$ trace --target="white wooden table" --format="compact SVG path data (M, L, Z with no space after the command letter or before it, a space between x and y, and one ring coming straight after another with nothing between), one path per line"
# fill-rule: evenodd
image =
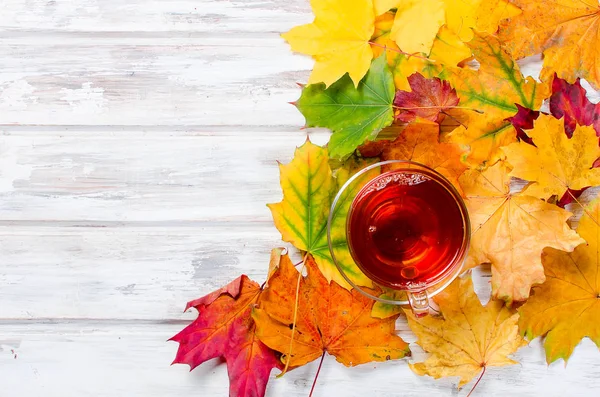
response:
M282 245L265 203L280 201L276 160L289 161L295 147L305 140L302 115L287 103L300 96L296 82L305 82L312 64L308 58L292 54L277 33L312 19L307 0L0 0L0 396L36 397L41 396L227 396L226 368L215 361L206 363L190 374L186 366L170 366L178 344L166 341L194 318L196 313L181 313L187 301L205 294L244 273L260 281L265 277L270 248ZM561 361L547 368L539 340L517 353L521 366L489 370L477 391L477 396L596 396L600 394L600 353L588 339L577 348L566 369ZM464 396L468 390L457 392L455 379L435 381L413 375L403 361L346 368L327 357L315 392L319 396ZM317 366L316 361L277 380L273 375L266 395L307 396ZM489 293L489 279L478 273L477 283L482 297ZM326 142L326 131L309 131L314 142ZM404 323L399 322L400 334L409 341L415 341Z

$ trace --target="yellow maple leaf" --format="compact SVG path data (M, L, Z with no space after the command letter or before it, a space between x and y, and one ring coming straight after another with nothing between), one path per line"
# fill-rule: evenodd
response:
M296 27L281 36L289 42L293 50L312 56L317 61L307 83L311 84L322 82L328 87L347 72L356 87L369 68L373 55L369 41L374 31L375 18L372 0L311 0L311 6L316 17L312 23Z
M576 345L585 337L589 337L600 347L600 278L600 229L598 225L600 218L600 201L596 200L587 207L577 230L587 243L579 246L571 253L549 248L545 249L542 258L547 280L543 285L534 287L532 296L519 310L520 314L519 327L528 339L546 335L544 345L548 364L560 358L568 360Z
M471 56L471 50L452 32L444 26L438 31L428 58L425 53L414 56L408 56L402 53L400 49L390 36L395 16L394 12L388 12L376 17L375 32L371 40L374 57L378 57L382 52L386 50L386 58L393 75L396 88L400 90L411 91L407 78L415 73L419 73L426 77L444 77L444 66L453 67Z
M501 20L515 16L521 12L519 8L504 0L374 0L376 15L380 15L392 8L396 7L396 14L391 36L403 51L410 53L429 53L442 25L459 40L467 42L473 38L473 31L489 33L495 33Z
M547 247L571 251L584 241L565 222L573 214L555 205L552 205L532 196L519 193L511 194L509 171L504 161L500 161L485 170L467 170L459 180L464 192L472 226L471 245L465 267L470 268L483 263L492 263L492 291L494 296L510 302L525 300L529 295L531 286L545 281L541 257L542 250Z
M473 38L473 31L483 32L492 34L496 32L499 24L501 20L515 16L521 13L520 9L506 0L444 0L446 7L446 23L449 29L456 33L462 41L467 42Z
M504 306L504 301L492 300L484 307L474 292L470 275L463 278L458 278L448 287L434 298L439 307L443 317L428 316L417 319L410 311L406 311L409 325L418 338L417 342L423 349L432 354L424 362L410 364L410 368L419 375L428 375L438 378L452 376L460 376L459 388L463 386L488 367L512 365L518 363L508 357L526 343L519 334L517 324L518 314Z
M445 25L440 28L434 41L429 56L430 59L447 66L454 67L471 56L471 49L451 30Z
M501 153L497 152L500 147L516 141L516 131L507 118L515 115L518 109L515 104L531 109L538 109L547 94L547 89L530 77L525 78L517 65L502 48L497 38L489 34L475 33L473 40L468 43L480 64L480 69L457 68L447 77L459 95L461 106L472 108L478 112L471 115L467 126L460 126L446 138L453 142L470 147L468 162L475 166L484 162L486 166L495 163Z
M507 157L507 161L514 167L510 174L515 177L534 182L527 187L525 192L530 195L545 199L557 194L560 199L568 189L579 190L585 187L600 185L600 168L592 168L593 163L600 157L600 149L598 145L598 138L593 127L577 126L570 140L564 130L564 122L549 115L541 114L534 124L534 129L526 132L532 138L536 147L521 141L502 148Z
M522 10L521 14L510 19L500 26L499 34L506 47L516 59L538 53L543 53L544 59L543 68L541 75L542 80L549 80L555 72L562 78L572 82L578 77L586 78L596 89L600 88L600 49L599 40L600 6L596 0L512 0L512 2Z
M376 17L377 16L379 16L396 7L402 0L373 0L373 3Z
M410 53L429 53L439 29L444 23L445 19L445 12L443 0L403 0L398 4L395 19L391 33L391 38L397 43L401 50Z

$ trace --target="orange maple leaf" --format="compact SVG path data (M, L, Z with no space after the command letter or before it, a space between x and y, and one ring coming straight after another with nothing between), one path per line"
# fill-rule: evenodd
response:
M261 308L253 310L253 317L257 326L257 334L262 342L273 349L283 353L282 362L286 363L289 358L289 367L301 366L318 358L328 352L347 367L373 361L383 361L402 358L409 353L408 346L401 338L394 333L396 316L382 320L371 317L371 311L374 301L366 297L356 290L348 291L333 281L329 284L321 273L312 257L308 255L305 262L307 269L307 277L302 277L287 256L283 256L279 268L270 279L261 299ZM297 315L295 315L296 296L297 295ZM297 320L294 327L295 316Z
M570 251L584 241L565 223L572 213L527 194L510 192L510 180L508 166L503 160L483 171L473 170L466 171L459 181L467 198L466 202L472 226L471 248L465 266L470 268L483 263L492 263L492 291L494 296L509 301L522 301L528 297L532 285L544 282L545 278L541 258L542 249L549 247Z
M542 80L550 80L555 71L562 78L572 82L578 77L586 78L596 89L600 88L600 51L599 40L600 6L596 0L512 0L513 3L521 9L522 13L510 19L501 25L498 36L516 60L537 53L543 53L544 59L543 68L541 75Z
M439 126L436 124L422 123L411 123L402 132L397 139L391 142L387 141L381 142L381 160L410 160L427 166L435 170L444 176L461 192L461 190L458 180L459 176L468 168L465 164L461 162L461 157L464 153L460 146L452 143L439 143ZM383 172L393 169L394 164L382 167Z

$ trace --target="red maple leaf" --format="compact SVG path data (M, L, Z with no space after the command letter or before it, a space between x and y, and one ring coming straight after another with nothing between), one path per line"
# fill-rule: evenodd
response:
M552 84L552 95L550 99L550 112L554 117L559 118L564 117L565 132L570 139L577 124L584 126L593 126L598 136L600 136L600 104L594 104L587 99L585 89L581 86L579 77L573 85L555 75Z
M444 116L444 111L456 106L460 102L456 92L447 81L440 80L439 78L432 78L428 79L417 72L408 77L408 81L411 88L411 92L403 91L397 91L394 100L394 105L399 111L396 118L402 121L407 122L414 120L417 116L429 120L440 123Z
M220 357L226 360L230 384L230 397L263 397L272 367L280 367L280 362L275 352L261 343L255 334L255 325L251 315L252 308L256 305L262 291L260 286L244 274L224 287L203 297L187 303L186 310L194 306L198 311L198 318L176 335L170 339L179 343L179 347L173 363L189 364L191 370L209 359Z
M517 104L515 104L518 110L515 115L506 119L507 121L511 122L517 133L517 137L518 139L535 146L532 139L528 136L524 130L532 129L534 125L534 121L539 117L539 111L535 111Z

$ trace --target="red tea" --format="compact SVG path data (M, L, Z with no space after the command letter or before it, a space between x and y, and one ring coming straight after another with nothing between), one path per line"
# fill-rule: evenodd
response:
M348 221L348 241L352 255L357 264L368 277L380 284L388 287L404 289L434 283L455 265L461 251L465 237L465 226L460 205L448 182L436 180L435 176L416 170L405 169L387 172L369 181L354 199Z

